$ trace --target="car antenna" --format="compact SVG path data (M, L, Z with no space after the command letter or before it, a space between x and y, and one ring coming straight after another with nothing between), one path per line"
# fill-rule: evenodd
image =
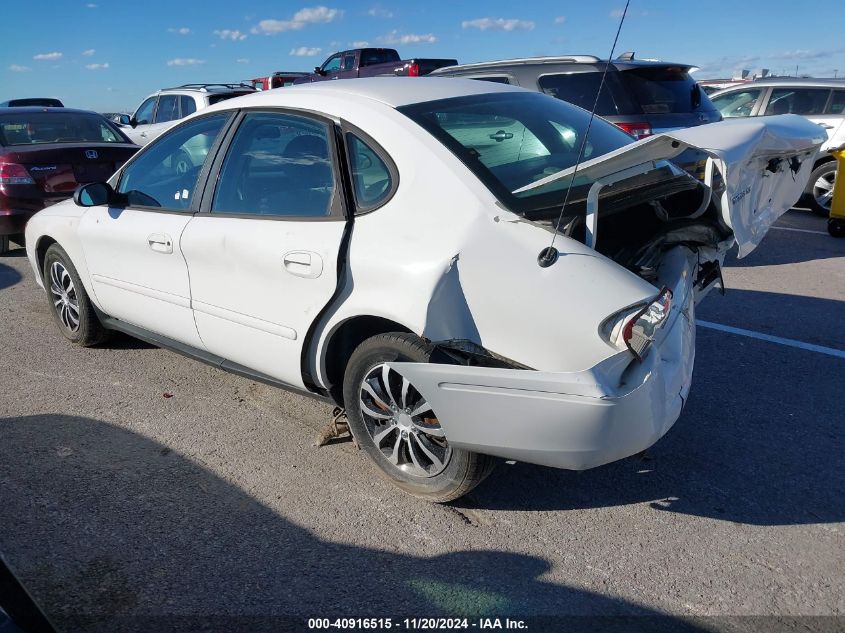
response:
M542 268L549 267L558 260L558 251L553 247L558 233L560 223L563 217L578 168L583 156L591 127L608 71L629 6L631 0L627 0L622 12L616 34L602 74L601 79L585 133L582 139L578 155L565 196L558 219L554 227L554 232L550 246L542 250L538 256L538 263Z

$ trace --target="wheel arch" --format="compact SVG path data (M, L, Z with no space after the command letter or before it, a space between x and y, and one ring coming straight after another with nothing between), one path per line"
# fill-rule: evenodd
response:
M49 235L41 235L38 239L35 246L35 252L37 267L37 273L43 284L43 275L44 265L46 257L46 253L50 246L54 244L58 244L58 240Z
M348 318L336 325L327 337L324 345L323 364L326 387L332 397L339 406L343 406L343 380L349 359L356 348L366 340L374 336L391 332L400 332L416 334L408 327L388 318L372 315L357 315Z

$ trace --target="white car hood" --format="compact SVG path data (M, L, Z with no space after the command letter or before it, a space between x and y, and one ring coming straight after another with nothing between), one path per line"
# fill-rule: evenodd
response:
M732 228L739 248L738 257L746 256L758 245L771 225L797 201L804 191L818 150L826 138L825 129L797 115L782 115L751 119L734 119L651 136L580 164L576 174L593 180L653 161L671 159L690 148L703 150L714 161L727 186L720 202L724 221ZM573 166L514 191L521 193L573 175Z

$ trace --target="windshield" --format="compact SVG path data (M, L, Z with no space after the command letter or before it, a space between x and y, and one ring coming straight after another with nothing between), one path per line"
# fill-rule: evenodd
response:
M36 112L10 113L0 115L0 144L7 146L42 144L91 142L98 143L129 143L111 123L99 115L93 114L52 111L54 112Z
M518 194L511 193L517 189L574 165L589 121L590 113L568 103L536 93L516 92L500 94L484 94L435 101L402 107L397 109L426 129L461 159L498 198L513 210L523 212L560 204L563 198L562 191L569 186L569 179L565 178L545 186ZM597 157L634 141L630 136L600 118L595 118L585 146L583 160ZM588 181L576 178L574 187L584 187Z
M636 98L645 114L681 114L714 109L708 98L688 73L686 67L660 67L656 68L640 68L621 72L622 79L628 89Z

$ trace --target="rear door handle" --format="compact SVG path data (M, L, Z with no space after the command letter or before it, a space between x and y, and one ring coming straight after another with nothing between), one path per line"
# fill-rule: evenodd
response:
M169 235L158 233L148 235L147 241L150 249L156 252L170 254L173 252L173 243L171 238Z
M323 269L323 259L316 253L308 251L292 251L287 253L283 257L283 266L285 270L294 275L310 279L319 277L322 273Z

